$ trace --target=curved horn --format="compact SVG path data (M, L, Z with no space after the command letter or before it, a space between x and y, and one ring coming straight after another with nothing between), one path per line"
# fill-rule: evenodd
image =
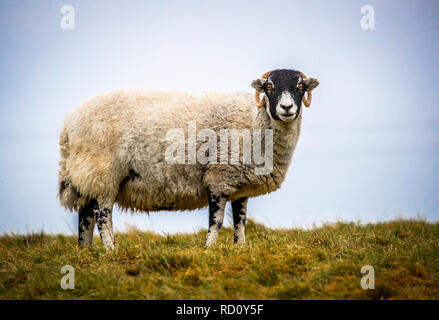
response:
M311 103L312 97L312 95L311 90L309 90L305 93L307 93L307 97L305 100L305 95L303 98L302 96L302 101L306 107L309 107ZM304 73L299 71L299 72L302 77L303 78L307 78L307 77Z
M257 104L257 108L259 108L263 107L265 103L265 99L261 100L260 99L260 92L258 91L256 91L255 95L255 99ZM267 79L270 74L273 71L266 71L262 76L262 78Z

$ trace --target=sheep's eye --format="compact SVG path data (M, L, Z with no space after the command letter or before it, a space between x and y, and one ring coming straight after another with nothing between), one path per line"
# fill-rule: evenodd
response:
M270 91L274 88L273 87L271 84L267 84L267 90Z

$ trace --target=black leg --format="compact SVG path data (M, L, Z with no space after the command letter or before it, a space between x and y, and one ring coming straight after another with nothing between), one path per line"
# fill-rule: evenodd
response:
M96 220L95 219L93 211L96 205L96 201L90 201L87 205L80 209L78 213L78 240L79 246L83 247L87 246L91 246L93 241L93 233Z
M242 198L231 202L233 214L234 230L234 242L240 244L245 243L245 228L247 209L247 202L248 198Z
M209 194L209 228L205 244L205 248L212 246L216 241L218 233L221 228L223 223L225 206L227 201L225 197Z

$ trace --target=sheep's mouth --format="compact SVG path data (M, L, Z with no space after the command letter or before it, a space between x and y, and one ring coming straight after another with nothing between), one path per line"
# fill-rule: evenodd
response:
M283 121L287 122L295 120L298 116L298 113L294 112L296 113L286 113L278 114L279 118Z

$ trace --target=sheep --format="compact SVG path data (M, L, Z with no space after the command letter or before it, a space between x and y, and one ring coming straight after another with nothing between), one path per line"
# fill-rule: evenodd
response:
M251 93L214 93L199 95L164 91L138 90L115 90L95 97L83 103L66 116L60 135L60 159L58 196L62 205L69 210L78 212L78 242L81 247L92 245L93 229L97 225L102 243L106 250L113 250L115 245L112 220L112 211L115 203L122 209L145 212L191 210L209 206L209 226L204 247L210 247L215 243L223 222L226 203L231 200L234 228L234 242L240 244L245 243L245 228L248 198L266 194L279 188L283 182L300 134L302 109L302 99L309 106L311 91L320 84L317 79L308 77L296 70L281 69L272 71L250 83L256 90L256 103ZM233 163L228 159L233 156L233 150L221 149L212 133L219 135L226 133L232 131L260 133L260 143L265 142L265 163L246 162L241 158ZM207 155L207 161L190 162L192 155L188 154L190 147L201 148L206 140L190 137L195 126L206 131L215 143L198 155ZM183 145L174 149L176 142L175 136L183 139ZM234 151L240 158L244 152L239 148ZM253 151L261 148L253 141ZM244 134L237 139L244 144ZM225 142L227 147L229 139L234 139L227 135ZM263 99L259 102L259 93L264 93ZM174 155L183 151L183 157ZM308 93L308 100L303 96ZM262 170L265 165L269 170ZM221 161L215 161L221 156Z

